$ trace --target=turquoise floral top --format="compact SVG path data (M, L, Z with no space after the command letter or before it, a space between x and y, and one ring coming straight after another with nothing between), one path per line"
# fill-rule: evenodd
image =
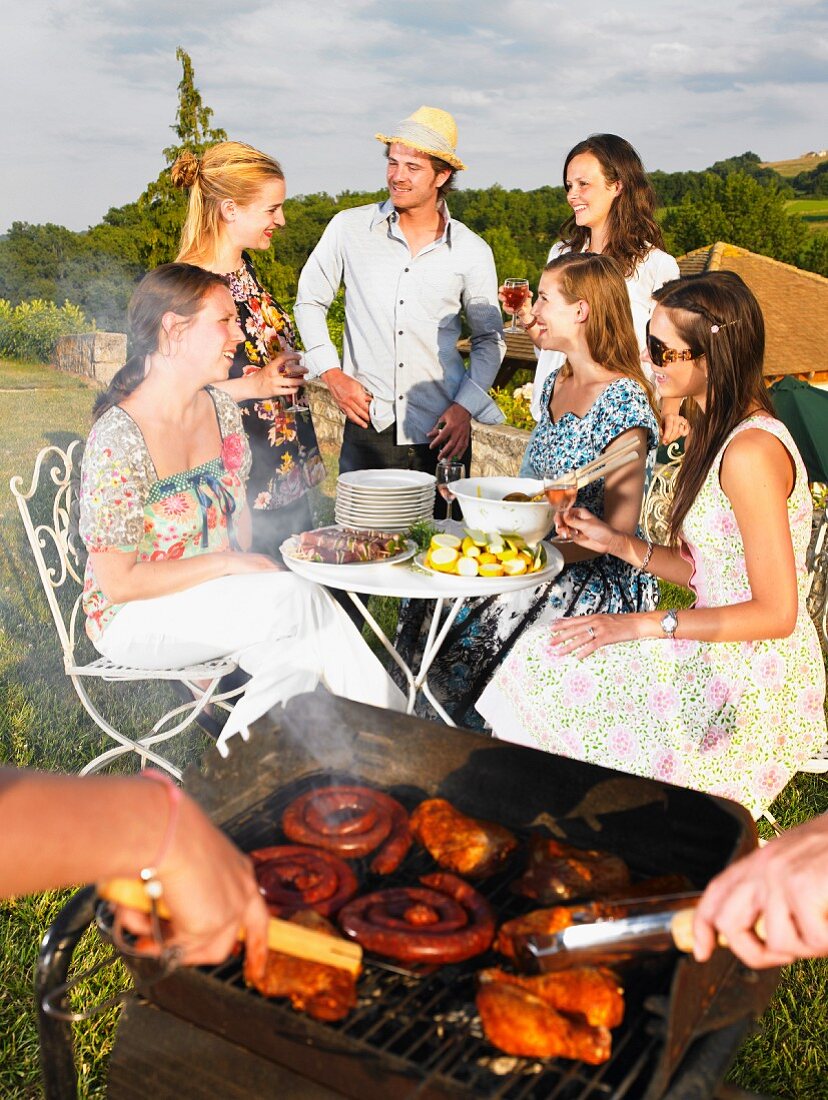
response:
M238 549L234 522L245 502L245 483L251 459L237 404L222 391L207 387L215 406L222 439L220 456L189 470L159 480L142 434L136 422L121 407L114 406L97 421L88 437L82 463L80 493L80 534L89 552L136 551L138 562L185 558L201 553ZM110 603L97 583L91 556L86 565L83 596L87 633L95 642L123 605Z

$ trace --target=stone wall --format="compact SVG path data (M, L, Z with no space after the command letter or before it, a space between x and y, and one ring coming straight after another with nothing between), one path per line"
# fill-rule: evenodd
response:
M470 476L516 476L529 437L528 432L503 425L489 426L472 423L473 461ZM340 450L344 417L331 397L326 385L318 381L308 383L307 389L317 436L321 444Z
M108 385L114 375L125 363L127 350L127 334L106 332L93 332L84 334L63 336L57 342L55 352L55 365L60 370L85 376L96 380L103 386Z

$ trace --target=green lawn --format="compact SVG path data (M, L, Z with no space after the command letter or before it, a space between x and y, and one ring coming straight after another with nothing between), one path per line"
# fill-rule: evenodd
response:
M7 483L12 473L29 473L37 450L50 443L62 445L87 432L93 390L82 381L47 368L0 362L0 519L6 520L0 526L0 762L21 766L75 771L102 746L102 739L85 714L62 671L55 634ZM757 1034L744 1045L730 1079L743 1087L778 1096L812 1098L828 1096L828 1060L826 1056L828 963L821 961L789 967L772 1006L761 1021ZM65 894L46 894L3 903L0 930L0 1097L14 1099L40 1097L36 1034L32 1002L32 983L38 940L62 903ZM81 1097L104 1097L106 1060L114 1035L117 1009L76 1028L76 1060L79 1067ZM828 782L815 776L799 776L778 801L773 811L785 827L828 809ZM118 719L127 722L147 701L147 687L132 692L101 686L109 698L116 698ZM84 1005L98 999L124 979L121 973L91 981L81 994ZM330 461L330 474L315 508L320 522L331 519L335 462ZM92 935L77 954L84 967L102 950ZM179 762L197 758L205 744L197 737L179 750ZM681 603L682 591L665 592L665 602Z
M821 197L809 199L803 198L790 200L785 204L787 212L798 214L808 225L811 231L828 231L828 198Z

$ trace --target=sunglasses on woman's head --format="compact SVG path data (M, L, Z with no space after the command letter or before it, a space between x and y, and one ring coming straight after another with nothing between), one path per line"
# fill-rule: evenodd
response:
M669 364L678 361L689 361L700 357L705 353L689 348L680 350L669 347L656 337L650 334L649 321L646 326L646 345L651 362L655 366L660 366L665 363Z

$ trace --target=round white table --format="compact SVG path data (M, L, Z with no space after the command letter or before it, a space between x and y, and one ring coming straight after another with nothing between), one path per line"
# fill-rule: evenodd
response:
M413 713L418 695L421 691L445 723L452 726L456 725L430 690L427 679L429 670L464 602L468 598L521 590L553 579L563 568L563 556L555 546L545 541L548 565L539 572L511 577L483 578L434 573L417 566L413 559L397 563L365 563L342 565L301 561L284 555L284 563L298 575L327 587L345 591L375 635L405 676L408 686L407 714ZM403 659L360 597L367 595L433 600L434 605L431 622L419 667L415 673ZM443 521L440 525L445 531L461 533L460 523ZM452 601L444 622L440 623L445 601Z

